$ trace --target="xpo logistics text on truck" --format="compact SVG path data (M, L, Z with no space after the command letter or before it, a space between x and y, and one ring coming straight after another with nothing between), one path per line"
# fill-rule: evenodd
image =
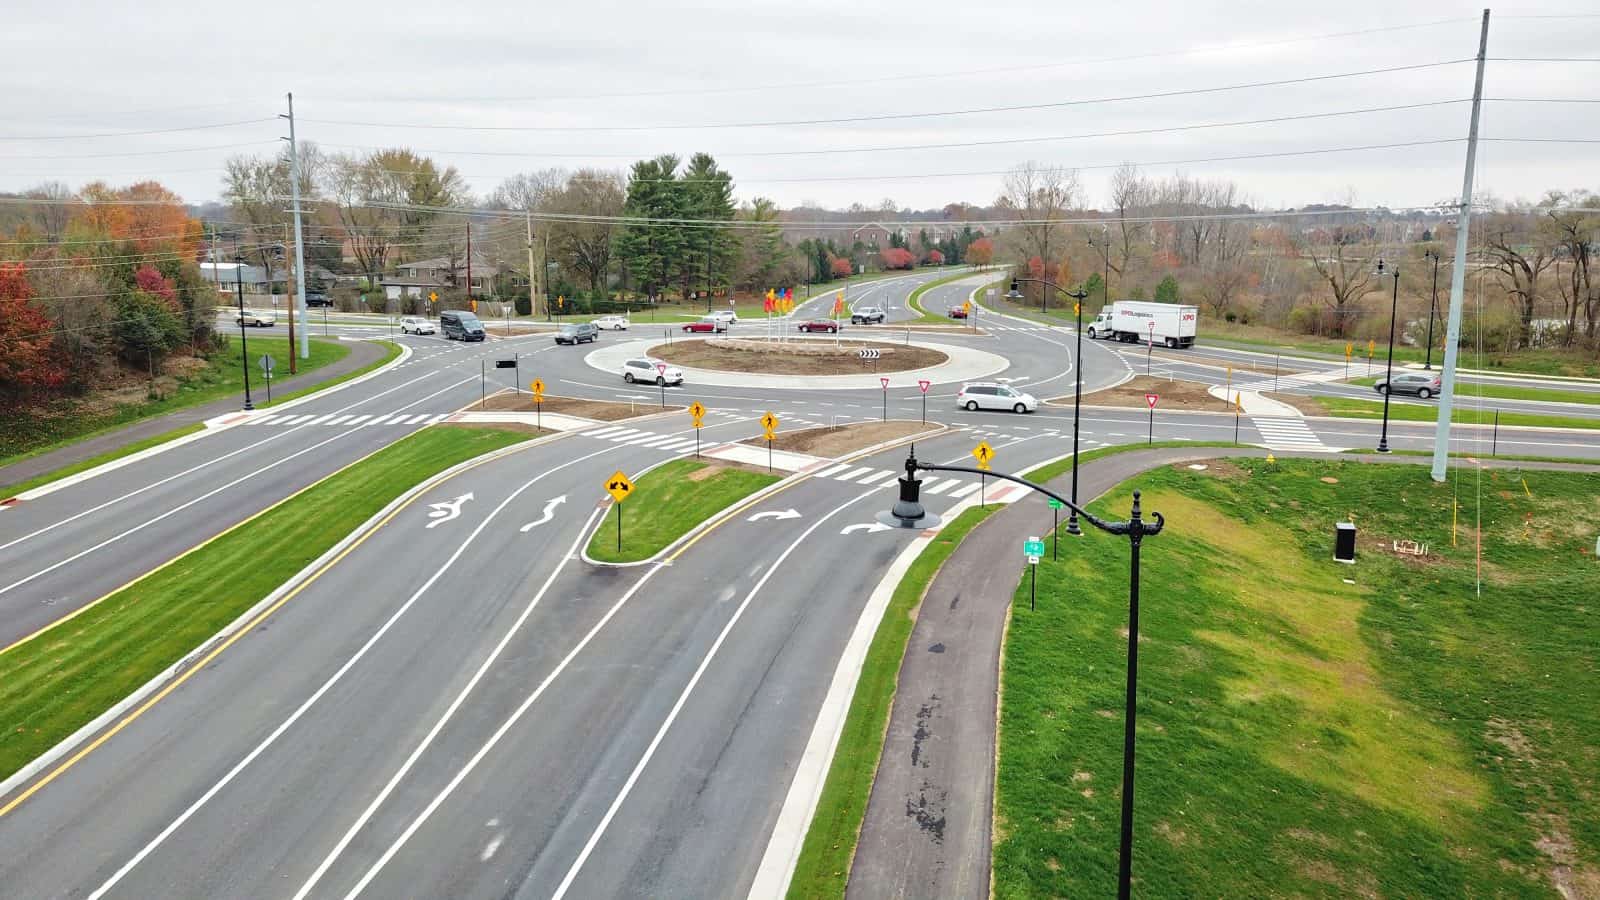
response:
M1087 327L1086 333L1091 339L1110 338L1125 342L1154 342L1173 348L1192 346L1197 335L1198 307L1154 302L1116 301L1103 309Z

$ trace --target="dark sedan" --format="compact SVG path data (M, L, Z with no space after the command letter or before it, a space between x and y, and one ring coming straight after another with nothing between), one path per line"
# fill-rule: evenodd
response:
M961 306L948 308L947 316L953 319L964 319L968 318L968 313L965 307Z
M798 327L799 331L810 333L836 333L839 329L839 324L831 320L821 319L801 323Z
M1419 373L1401 373L1394 376L1391 383L1380 379L1373 387L1379 394L1411 394L1425 400L1438 395L1442 386L1439 376Z
M699 333L722 333L728 331L726 321L707 317L681 326L684 332Z

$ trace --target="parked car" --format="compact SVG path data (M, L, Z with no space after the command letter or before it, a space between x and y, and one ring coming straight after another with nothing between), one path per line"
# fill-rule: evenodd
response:
M719 310L708 313L707 318L712 318L717 319L728 325L736 324L739 320L736 314L733 310Z
M1039 402L1034 396L1002 384L992 383L971 383L963 386L956 399L957 406L972 411L983 409L995 409L1010 410L1017 413L1034 412Z
M593 320L591 324L600 329L607 330L627 330L630 323L627 317L623 315L605 315Z
M728 322L711 315L696 321L687 323L681 327L684 332L699 333L725 333L728 329Z
M885 311L878 307L863 307L852 310L851 324L872 324L884 322L886 317Z
M417 316L405 316L400 321L400 330L402 334L427 334L431 335L436 333L436 329L430 321L425 318Z
M654 358L643 357L626 360L621 371L626 383L652 382L658 385L681 385L683 381L683 374L681 369Z
M236 313L235 318L236 324L241 324L253 327L270 327L276 324L275 312L247 309L240 313Z
M333 307L333 302L325 293L308 291L305 295L304 302L307 307Z
M593 342L597 340L599 335L599 330L593 323L578 323L574 324L562 324L554 336L555 344L571 344L575 346L583 342Z
M838 323L832 320L824 319L805 321L798 326L799 331L810 333L836 333L839 329Z
M1392 383L1380 379L1373 388L1379 393L1412 394L1424 400L1437 396L1441 388L1441 381L1438 375L1419 373L1400 373L1393 376Z
M480 320L471 311L459 310L445 310L439 315L440 329L447 340L482 341L486 340L486 333Z
M948 308L947 316L953 319L968 319L968 314L967 309L963 306L955 306Z

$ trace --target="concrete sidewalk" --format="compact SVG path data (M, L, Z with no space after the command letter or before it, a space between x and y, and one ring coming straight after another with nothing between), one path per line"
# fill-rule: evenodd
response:
M183 426L199 423L241 409L243 393L134 422L120 428L0 468L0 485L19 483ZM284 395L331 380L375 362L383 357L385 349L369 341L350 341L348 345L351 352L343 358L311 372L274 381L273 391ZM252 371L253 394L266 395L260 390Z

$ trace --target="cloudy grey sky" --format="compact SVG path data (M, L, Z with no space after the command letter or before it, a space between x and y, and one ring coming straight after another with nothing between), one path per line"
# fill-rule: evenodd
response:
M994 200L1004 170L1026 159L1081 168L1091 205L1104 204L1111 167L1127 160L1150 171L1234 179L1258 206L1343 201L1401 206L1448 200L1460 189L1463 142L1229 161L1194 160L1465 138L1473 76L1475 55L1480 7L1469 4L1222 2L1215 0L1104 4L1089 12L1066 4L933 0L904 4L714 0L690 6L610 0L531 4L475 0L405 5L369 0L275 4L135 4L64 0L13 0L7 6L0 85L8 113L0 127L0 190L17 190L51 178L76 186L99 177L118 185L154 177L195 203L217 197L222 163L230 153L271 153L285 126L271 120L293 89L301 137L338 152L405 145L456 166L481 196L507 175L548 166L625 168L632 159L664 152L710 151L735 175L741 200L765 194L782 204L877 205L884 197L915 208ZM1600 16L1576 2L1565 8L1496 8L1491 24L1486 97L1600 99L1600 63L1497 61L1495 57L1600 57ZM1529 199L1552 187L1600 189L1600 143L1485 143L1480 152L1479 190ZM1484 105L1484 137L1600 140L1600 104L1495 102ZM1073 103L1400 67L1428 67L1305 83L1108 102ZM1432 106L1284 122L1120 135L1102 134L1419 104ZM906 118L880 117L1045 104L1036 109ZM917 149L873 149L1019 140L1028 142ZM847 118L859 121L802 125L759 124Z

